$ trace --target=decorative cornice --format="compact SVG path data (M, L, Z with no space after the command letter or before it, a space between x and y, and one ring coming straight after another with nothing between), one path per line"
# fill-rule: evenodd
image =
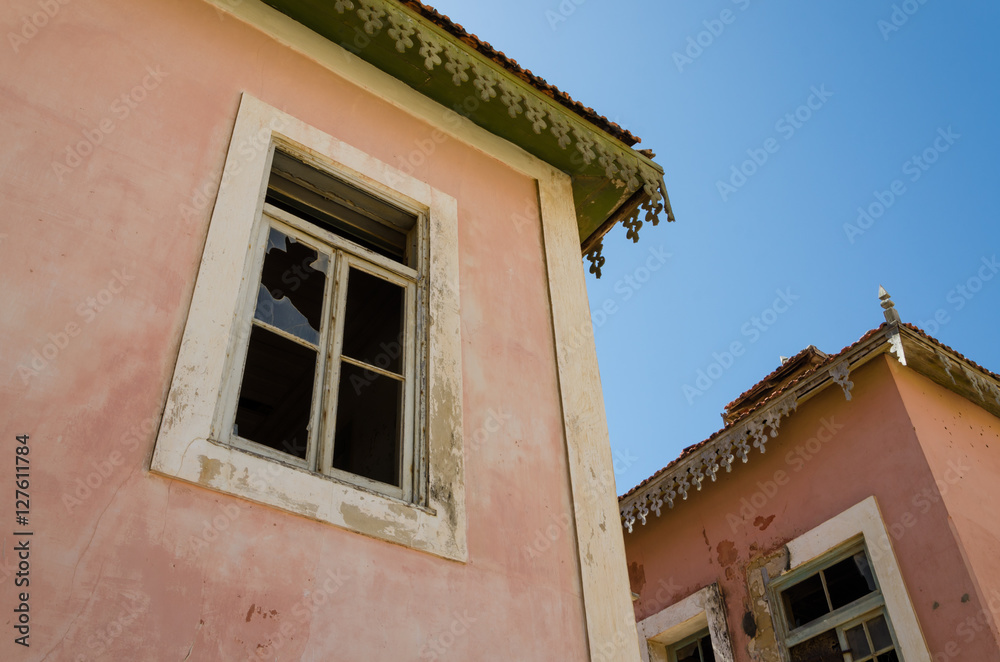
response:
M849 401L852 399L851 390L854 386L853 382L849 380L849 362L846 360L833 364L829 369L829 373L831 380L840 386L844 390L845 399Z
M677 500L686 500L691 489L700 491L705 478L710 478L714 483L720 468L731 473L736 457L744 463L748 462L754 447L763 455L770 439L776 438L782 420L790 415L797 407L797 397L791 394L753 414L731 428L724 431L665 473L647 487L619 503L623 527L631 533L637 520L645 526L651 511L660 517L664 504L673 509Z
M897 318L869 332L856 343L830 358L830 363L818 366L815 370L778 391L775 403L750 413L725 430L689 449L687 454L619 499L622 526L631 533L637 520L644 525L652 511L660 515L664 503L672 509L680 497L684 501L692 486L699 490L706 475L714 480L719 467L731 471L735 456L748 463L752 446L763 452L767 437L776 437L781 420L803 403L834 383L842 389L846 400L852 400L850 373L880 355L894 356L898 363L916 371L977 404L996 416L1000 416L1000 377L981 367L914 327L900 323Z
M470 97L484 103L501 105L511 121L523 122L523 129L515 129L520 136L529 131L538 137L546 137L566 155L557 160L574 164L581 175L593 182L596 168L615 189L621 189L620 200L610 214L625 225L628 238L636 242L644 221L657 225L665 209L667 221L675 220L666 193L662 169L646 155L637 151L532 85L406 5L390 0L334 0L326 9L359 26L369 38L384 37L402 55L417 54L429 77L468 91ZM581 229L582 252L590 263L589 271L600 278L603 262L601 237L611 228L604 223L594 231ZM265 0L280 9L286 3L276 0ZM453 109L464 115L461 108Z

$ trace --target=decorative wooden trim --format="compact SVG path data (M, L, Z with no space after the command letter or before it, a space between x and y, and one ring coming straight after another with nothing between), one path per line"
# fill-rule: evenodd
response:
M647 488L621 502L620 513L623 526L631 533L637 520L645 525L651 511L659 517L664 505L673 509L677 500L686 500L691 489L700 491L706 476L714 482L720 469L731 472L735 459L739 458L744 463L748 463L753 447L764 453L769 440L777 437L781 421L797 409L797 398L792 393L744 420L683 461Z
M457 87L463 88L483 102L502 104L512 122L518 121L528 123L525 128L537 135L552 134L560 149L574 151L586 166L596 162L601 167L607 180L627 193L626 201L611 215L626 226L628 238L637 243L639 230L645 221L657 225L664 210L668 221L674 220L661 168L646 155L633 149L519 78L410 9L391 0L338 0L332 4L336 13L359 20L368 36L374 37L385 32L401 55L416 50L429 76L438 77ZM243 16L261 14L251 1L235 3L224 0L211 0L222 10ZM603 236L609 228L593 232L585 241L591 247L583 253L595 250L595 235ZM328 40L329 45L341 50L345 57L354 57ZM589 269L600 278L600 267ZM336 67L335 71L343 76L343 67ZM263 11L278 11L267 7Z

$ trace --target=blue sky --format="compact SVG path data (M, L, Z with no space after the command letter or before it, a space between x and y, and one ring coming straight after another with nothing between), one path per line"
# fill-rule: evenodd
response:
M979 363L999 373L1000 235L995 208L998 186L1000 66L995 36L1000 30L1000 3L983 0L949 3L942 0L820 2L725 0L706 2L613 2L609 0L437 0L431 4L529 69L641 137L663 168L677 223L642 227L639 244L632 244L618 227L605 240L606 263L601 281L587 277L619 494L719 428L723 406L807 344L834 353L883 321L876 288L885 285L902 317ZM740 343L740 356L725 356L733 343ZM699 370L706 374L708 388L698 389Z

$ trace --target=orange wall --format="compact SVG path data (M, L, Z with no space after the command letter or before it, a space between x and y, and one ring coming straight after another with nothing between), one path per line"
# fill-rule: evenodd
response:
M1000 661L995 640L990 635L955 636L966 619L977 615L984 609L962 558L962 551L949 525L949 515L899 392L889 362L896 359L879 357L850 374L854 385L851 401L846 401L840 387L830 386L781 423L778 437L770 442L764 455L754 450L747 465L738 462L732 471L677 505L625 537L630 576L641 597L635 608L640 620L713 582L718 582L726 602L728 623L737 660L750 660L742 621L749 609L745 567L749 560L778 550L782 545L872 495L877 499L918 618L932 652L941 652L941 659ZM825 445L808 441L823 427L837 431ZM959 658L945 653L949 642L961 648ZM960 602L965 593L971 594L968 602ZM759 508L741 503L755 501Z
M585 659L587 645L559 401L539 225L516 227L513 218L538 203L534 182L363 91L248 26L198 0L89 1L64 3L29 39L4 53L0 95L0 199L5 203L0 238L0 307L3 323L0 445L12 466L15 434L31 434L31 654L17 659L176 659L205 660L270 659L404 660ZM451 562L148 473L147 468L189 305L214 197L243 90L393 165L402 166L458 200L469 564ZM37 0L14 0L0 4L0 24L16 32L40 10ZM6 567L0 571L5 622L10 623L14 596L10 538L5 538ZM9 632L0 639L0 660L24 654ZM96 136L78 162L66 153L87 140L84 131ZM9 534L13 503L2 504L0 523ZM11 469L0 476L1 493L13 494ZM197 208L198 214L181 215L180 205ZM120 100L131 93L134 108Z
M899 390L950 516L950 523L963 551L965 563L974 579L979 600L989 606L970 627L988 626L993 637L999 640L997 619L1000 615L1000 517L997 513L1000 493L1000 420L985 410L913 371L892 367ZM963 628L955 637L961 643L970 636L968 628Z

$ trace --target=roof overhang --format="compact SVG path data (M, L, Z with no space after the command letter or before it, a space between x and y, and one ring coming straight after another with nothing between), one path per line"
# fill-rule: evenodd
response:
M590 271L599 276L604 259L601 255L601 238L619 221L626 225L628 238L636 241L643 221L656 225L664 212L668 221L674 220L663 180L663 169L648 156L631 147L639 139L578 103L416 0L263 0L267 4L437 102L571 176L582 253L591 261Z
M652 512L659 516L664 507L670 508L687 499L691 490L700 491L705 486L715 482L718 471L732 472L738 457L743 464L749 462L755 448L764 454L767 442L777 437L782 420L792 414L797 407L831 386L842 389L847 400L852 399L850 373L883 354L892 354L900 363L974 403L1000 418L1000 377L980 366L911 325L895 323L886 323L868 333L860 340L794 381L778 389L741 418L705 440L688 448L673 462L619 498L622 525L631 532L637 520L644 525Z

